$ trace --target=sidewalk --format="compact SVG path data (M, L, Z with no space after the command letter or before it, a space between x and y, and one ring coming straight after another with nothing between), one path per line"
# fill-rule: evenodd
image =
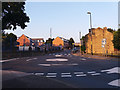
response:
M78 52L79 53L75 53L72 55L78 56L90 58L97 59L103 59L107 60L111 58L110 57L106 57L101 55L95 55L87 54L83 54L83 55Z

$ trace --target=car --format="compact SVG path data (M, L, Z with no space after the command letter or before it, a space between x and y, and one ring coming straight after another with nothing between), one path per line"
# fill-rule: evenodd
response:
M72 53L76 53L78 50L79 49L73 48L72 51Z

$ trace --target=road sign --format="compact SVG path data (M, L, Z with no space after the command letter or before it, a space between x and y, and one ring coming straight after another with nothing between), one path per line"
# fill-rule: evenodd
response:
M103 49L105 46L106 45L102 45Z
M106 43L106 39L103 39L102 41L102 45L105 45Z

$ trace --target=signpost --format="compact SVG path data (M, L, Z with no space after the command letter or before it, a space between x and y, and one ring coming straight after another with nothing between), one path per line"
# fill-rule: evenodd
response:
M104 48L104 56L105 54L105 48L106 40L107 39L103 38L102 43L102 48Z

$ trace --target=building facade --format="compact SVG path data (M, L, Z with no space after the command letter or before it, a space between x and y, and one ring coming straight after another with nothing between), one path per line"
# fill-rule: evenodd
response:
M69 47L69 40L65 39L61 37L57 37L52 41L52 45L55 46L61 46L65 48Z
M40 49L40 46L44 44L44 42L43 38L30 38L27 36L23 34L22 36L17 39L17 42L20 43L16 46L19 47L19 51L28 51L29 50L29 46L30 48L31 46L32 50L35 50L35 47L39 47Z
M95 29L92 29L92 34L91 36L91 31L89 31L89 32L85 37L85 41L86 53L91 53L91 52L91 48L93 53L97 54L101 54L105 53L106 54L115 52L114 51L114 46L112 41L113 39L113 34L107 30L107 27L104 27L103 29L99 27ZM92 48L91 47L91 43L92 44Z

